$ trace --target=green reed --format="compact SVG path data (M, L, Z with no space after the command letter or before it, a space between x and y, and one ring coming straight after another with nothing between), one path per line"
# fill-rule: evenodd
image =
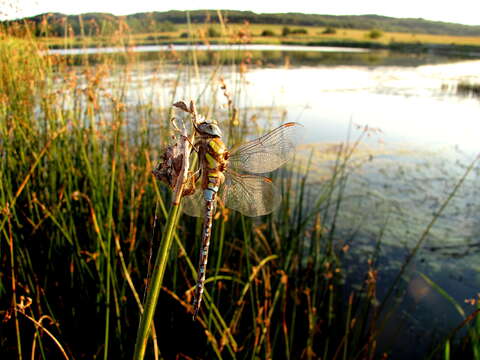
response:
M79 59L42 56L39 51L44 50L24 29L22 37L2 30L0 41L0 214L0 312L7 321L1 338L2 353L18 358L59 356L63 348L67 357L131 358L142 312L148 321L142 321L136 358L173 358L179 354L200 358L275 358L374 359L376 344L376 269L373 261L362 290L346 295L344 286L346 265L342 262L345 251L336 242L337 224L349 175L352 156L361 139L338 150L330 178L316 185L314 194L308 184L314 153L299 157L274 177L283 194L280 210L271 215L252 220L233 212L219 214L214 224L204 300L198 321L191 322L191 302L196 276L196 260L200 245L201 220L178 215L178 207L170 207L171 191L152 177L151 170L169 140L171 105L181 93L190 91L201 113L217 118L233 142L239 142L249 130L261 127L237 101L246 94L243 74L249 62L237 63L240 54L231 52L214 59L205 83L194 94L191 85L203 70L195 65L198 53L190 52L188 62L169 53L145 63L127 51L117 56L96 55L94 59L82 55ZM149 91L166 87L162 75L175 74L172 93ZM220 76L226 67L235 70L225 89L220 89ZM148 82L134 83L135 72L153 75ZM109 38L111 44L125 45L128 35ZM160 254L152 269L148 269L150 252ZM152 288L144 307L141 300L147 284ZM217 95L225 92L221 104ZM32 300L28 306L21 296ZM227 111L219 111L224 103Z

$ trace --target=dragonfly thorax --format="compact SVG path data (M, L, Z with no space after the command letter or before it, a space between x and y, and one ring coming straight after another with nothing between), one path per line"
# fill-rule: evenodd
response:
M202 136L198 144L200 161L200 165L202 173L202 189L210 189L216 192L224 180L224 172L227 168L228 164L228 158L229 154L224 143L223 142L220 137Z

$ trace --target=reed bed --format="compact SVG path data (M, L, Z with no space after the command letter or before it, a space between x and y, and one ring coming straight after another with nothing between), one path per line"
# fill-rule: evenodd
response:
M31 359L131 358L154 253L168 224L171 198L170 189L155 180L150 172L170 139L170 118L175 115L170 105L178 99L178 94L191 92L200 112L219 120L232 143L240 141L250 129L259 128L246 109L238 109L235 101L246 94L242 90L243 73L249 65L247 56L237 64L238 53L213 58L203 91L196 92L189 88L203 70L199 68L195 51L189 52L187 60L176 57L174 53L159 55L150 68L138 60L138 55L127 51L115 57L100 55L94 60L85 56L74 59L42 55L42 45L25 28L16 34L2 30L0 37L0 237L0 314L4 321L1 328L0 347L5 358ZM351 173L351 158L359 141L339 148L330 177L316 186L315 196L307 185L311 163L308 156L297 157L291 166L276 174L275 180L283 192L282 207L274 214L257 219L249 219L233 212L219 214L215 221L203 309L197 322L191 322L191 301L196 272L195 265L200 243L200 220L184 216L174 217L173 244L166 256L165 273L147 348L147 358L182 359L294 359L371 359L389 357L377 352L377 337L389 308L379 304L376 294L377 272L374 253L368 262L369 266L362 289L347 294L344 255L349 249L336 241L336 218L342 203L343 190ZM150 88L164 88L164 72L174 81L173 91L160 98ZM138 85L135 79L143 70L151 75L148 84ZM221 69L234 69L230 84L221 81ZM126 41L124 35L109 39L113 45ZM471 345L478 348L478 322ZM403 267L391 290L396 289L404 271ZM413 251L412 258L423 240L423 236Z

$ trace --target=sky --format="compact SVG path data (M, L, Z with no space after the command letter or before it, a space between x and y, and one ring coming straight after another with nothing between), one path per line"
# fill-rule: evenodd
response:
M105 0L82 0L78 1L66 0L0 0L0 19L15 18L35 15L50 12L58 12L68 14L76 14L88 12L106 12L121 15L151 11L214 9L248 10L259 13L286 12L295 12L340 15L351 15L374 14L396 17L420 18L473 25L480 25L480 18L478 10L478 0L457 0L453 1L431 0L403 0L399 1L377 0L341 0L329 1L297 0L293 1L251 0L232 1L220 0L205 0L201 1L189 0L164 1L160 0L111 1Z

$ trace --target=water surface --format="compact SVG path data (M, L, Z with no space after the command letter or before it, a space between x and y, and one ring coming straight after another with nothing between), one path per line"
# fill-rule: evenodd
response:
M223 45L219 44L212 44L208 45L204 44L191 45L185 44L179 45L144 45L125 47L101 47L81 48L59 49L52 49L47 51L47 54L54 55L71 55L92 54L115 53L120 53L126 50L134 52L162 52L175 50L182 52L195 50L198 51L279 51L306 52L320 52L355 53L368 52L368 49L343 47L315 46L289 45L244 44L234 45L227 44Z

